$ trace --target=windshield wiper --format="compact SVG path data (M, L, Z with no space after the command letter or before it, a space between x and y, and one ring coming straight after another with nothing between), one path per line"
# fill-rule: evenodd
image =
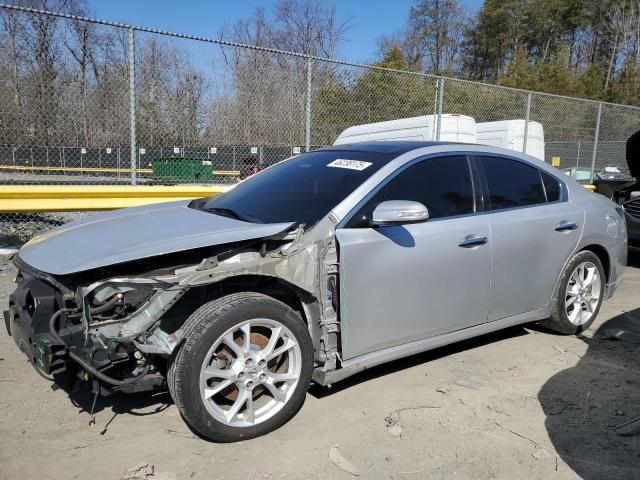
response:
M203 211L229 217L232 217L242 221L253 223L265 223L260 220L248 214L243 213L229 208L216 207L212 207L203 209Z

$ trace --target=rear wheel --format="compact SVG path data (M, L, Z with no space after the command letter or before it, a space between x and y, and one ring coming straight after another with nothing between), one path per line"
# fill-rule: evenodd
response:
M277 428L293 417L303 403L310 382L313 366L313 347L306 326L298 314L285 304L265 295L247 292L229 295L203 305L185 323L185 342L173 358L168 373L170 390L175 402L186 421L202 435L215 441L228 442L251 438L267 433Z
M599 311L604 296L605 280L604 270L600 260L593 252L583 251L576 254L570 261L563 272L552 303L552 310L550 318L541 323L546 327L562 334L577 334L587 329L594 321Z

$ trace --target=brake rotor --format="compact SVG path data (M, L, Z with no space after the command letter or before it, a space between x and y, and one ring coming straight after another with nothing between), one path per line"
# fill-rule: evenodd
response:
M269 338L262 334L257 332L252 332L250 335L251 345L255 345L262 349L266 347L268 343ZM240 345L244 345L244 338L239 338L235 341Z

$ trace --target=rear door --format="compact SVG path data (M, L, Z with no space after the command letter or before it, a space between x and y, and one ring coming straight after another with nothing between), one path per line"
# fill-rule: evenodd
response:
M467 157L458 155L425 159L405 169L392 178L359 207L344 227L336 229L340 258L340 304L343 360L373 351L465 328L485 322L487 318L490 268L490 239L488 219L482 215L475 215L474 186ZM377 204L388 200L411 200L421 202L429 209L430 217L427 222L372 228L368 226L367 219Z
M567 201L564 184L556 178L528 163L513 158L497 156L478 156L476 160L484 177L485 207L490 225L492 241L491 292L489 306L489 321L500 319L546 307L551 299L558 278L566 261L578 244L584 224L584 211Z

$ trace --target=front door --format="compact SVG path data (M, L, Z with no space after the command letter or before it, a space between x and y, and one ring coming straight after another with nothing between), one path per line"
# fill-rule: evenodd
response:
M340 301L342 352L344 360L373 351L458 330L487 321L489 290L491 237L488 221L484 215L475 215L474 188L466 156L445 156L425 159L402 170L384 185L336 232L339 249ZM411 200L423 203L429 209L430 219L422 223L371 228L366 220L377 204L387 200Z

